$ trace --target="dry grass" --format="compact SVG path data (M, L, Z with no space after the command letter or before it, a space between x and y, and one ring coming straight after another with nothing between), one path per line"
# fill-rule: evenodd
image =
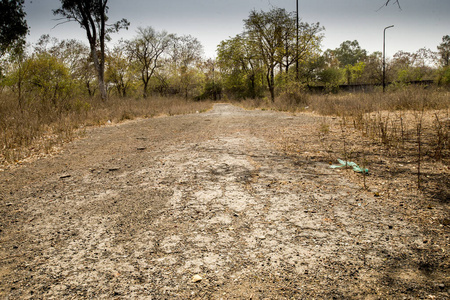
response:
M324 115L330 115L346 117L361 117L363 114L378 111L419 110L423 109L428 110L433 109L438 110L450 108L450 92L446 90L432 89L426 89L414 86L398 90L384 93L380 92L366 93L350 93L328 94L304 94L300 102L297 98L292 99L283 94L272 102L268 98L260 99L249 99L242 101L236 103L241 106L250 109L267 109L279 111L299 112L307 110L311 111Z
M189 101L179 98L152 98L146 99L112 98L105 102L95 99L75 99L67 100L57 107L40 101L29 100L23 107L19 109L17 99L14 95L3 93L0 96L0 167L19 162L27 158L46 155L55 151L64 143L70 141L83 134L83 129L89 126L100 126L110 122L114 123L137 118L146 118L164 115L176 115L204 111L212 107L212 103L207 101L197 102Z
M296 105L283 98L279 98L273 103L262 100L250 100L239 103L242 107L288 111L294 113L305 111L323 115L323 121L317 124L316 135L322 151L314 156L324 161L336 163L337 158L353 161L369 169L371 174L368 178L359 174L347 173L360 183L362 187L384 192L408 195L420 193L429 201L450 202L450 94L447 90L427 89L419 87L410 87L405 89L383 93L379 92L369 93L347 93L324 95L307 95L306 104ZM307 133L300 133L293 128L280 133L280 149L291 155L300 155L306 151L311 153L314 149L302 143L300 136Z

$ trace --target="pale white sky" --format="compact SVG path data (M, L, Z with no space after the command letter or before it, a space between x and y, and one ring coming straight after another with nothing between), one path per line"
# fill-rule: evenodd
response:
M379 9L386 0L299 0L300 19L310 23L320 22L325 28L322 50L337 48L345 40L358 40L359 44L370 53L382 50L382 39L384 26L396 25L386 31L386 52L387 58L399 50L414 52L423 47L429 48L434 51L444 35L450 35L450 0L401 0L402 10L393 5ZM129 39L136 35L136 28L151 26L158 30L163 30L180 35L189 34L199 39L204 47L206 57L215 57L216 46L222 41L243 32L243 20L247 18L252 9L268 11L273 7L284 8L288 11L296 11L296 0L129 0L125 1L109 0L109 15L111 23L126 17L131 23L129 30L113 35L113 43L121 38ZM31 28L28 41L34 43L43 33L59 39L75 38L86 42L85 32L75 23L63 24L53 28L58 22L51 12L60 6L60 0L25 0L28 24Z

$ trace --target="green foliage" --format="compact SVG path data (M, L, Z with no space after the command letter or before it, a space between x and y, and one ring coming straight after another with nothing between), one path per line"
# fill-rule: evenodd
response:
M253 10L244 22L244 33L223 42L218 46L218 59L224 78L224 87L228 93L232 93L236 98L254 98L261 97L265 88L270 92L270 97L273 103L276 93L275 89L280 82L276 78L279 73L288 74L297 61L301 62L306 61L317 54L320 50L320 43L323 37L320 33L323 29L318 23L312 24L300 22L299 27L298 46L297 48L296 17L294 13L288 13L285 9L275 8L267 12ZM297 81L296 76L289 78Z
M277 83L279 87L279 97L282 102L286 103L290 106L296 107L300 105L306 106L308 99L306 93L305 85L295 80L295 73L291 72L293 73L287 74L284 73L277 77Z
M174 42L175 37L174 35L170 35L165 31L157 32L151 27L144 28L138 27L138 35L132 40L128 42L126 46L129 58L129 63L134 65L138 71L139 71L143 86L143 96L145 99L148 95L149 84L157 69L161 67L161 60L163 59L163 55L167 52L171 43Z
M261 63L253 44L248 41L248 37L245 35L237 35L237 36L226 41L222 41L218 47L218 63L221 69L222 76L225 90L236 98L241 99L250 98L254 99L263 96L263 76L262 69L260 66Z
M450 66L448 66L440 69L439 68L437 80L440 85L444 85L450 87Z
M434 73L434 69L430 66L432 62L434 54L428 49L423 48L413 53L399 51L394 55L393 59L389 64L388 76L390 79L390 81L395 81L399 83L406 84L412 81L431 80L435 77Z
M365 62L360 61L362 62L359 62L354 65L346 65L344 69L347 80L347 84L352 84L359 83L359 79L362 77L366 65Z
M365 60L367 56L367 51L361 48L357 40L351 41L347 40L340 44L340 47L336 48L333 52L334 56L336 57L339 62L340 67L344 68L348 65L354 65Z
M122 47L115 47L108 57L107 63L106 80L116 91L120 97L126 97L133 84L136 80L138 72L138 68L130 61L130 57L125 56Z
M328 92L337 92L340 84L342 84L344 79L344 72L343 70L338 68L333 67L331 68L327 68L320 72L319 77L320 81L325 84L326 90Z
M85 29L89 43L92 57L92 60L97 71L97 77L102 100L107 100L107 95L104 77L105 67L105 41L109 40L109 34L118 31L123 28L128 29L129 23L125 18L117 22L111 26L106 24L108 19L107 14L109 9L107 5L108 0L89 1L85 0L60 0L61 6L59 9L53 10L54 15L59 15L69 20L78 22L83 29Z
M28 27L25 18L26 15L23 9L24 0L2 0L0 3L0 57L3 56L6 51L15 45L17 45L21 48L23 47L25 42L24 40L28 31Z
M443 35L442 42L438 47L437 46L440 57L440 61L442 66L446 67L450 65L450 36L448 35L444 36Z
M71 82L68 68L64 66L64 64L56 58L45 53L43 54L37 55L26 62L28 71L25 75L25 85L29 91L32 91L44 102L50 101L56 108L60 101L66 98L70 95Z
M25 95L29 103L33 98L43 103L58 107L61 102L73 95L72 82L68 69L61 61L47 53L42 53L23 60L17 60L4 80L4 84L17 94L19 99L19 106L23 106Z

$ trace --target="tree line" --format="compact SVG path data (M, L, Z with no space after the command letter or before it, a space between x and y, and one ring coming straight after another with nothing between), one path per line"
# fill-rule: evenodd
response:
M134 38L121 41L110 48L107 44L111 34L127 28L130 23L124 19L109 25L107 0L61 0L61 7L54 10L54 14L65 20L78 22L86 32L88 44L75 40L58 40L47 35L42 36L33 46L25 46L25 39L28 28L23 10L23 0L7 0L0 2L2 12L9 16L0 22L2 28L0 40L1 47L0 84L1 91L12 91L17 96L19 106L23 106L26 101L42 101L56 107L69 98L98 96L105 101L110 96L147 98L151 95L176 96L199 99L217 99L223 96L238 98L261 98L267 95L273 102L276 96L285 95L296 98L310 86L323 86L328 91L334 91L341 84L381 83L382 58L380 52L369 53L360 47L358 41L345 41L335 49L320 50L324 28L318 23L297 22L297 15L280 8L274 8L267 12L253 10L244 21L243 30L240 34L223 41L217 46L217 59L203 59L203 45L192 35L181 36L147 27L138 29ZM406 84L411 81L424 80L434 80L442 84L450 85L450 69L449 65L450 39L448 35L444 36L436 52L424 48L412 53L399 51L387 62L387 80L399 84Z

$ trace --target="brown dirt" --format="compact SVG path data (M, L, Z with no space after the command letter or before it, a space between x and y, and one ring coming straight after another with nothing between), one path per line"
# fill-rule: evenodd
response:
M383 192L362 189L359 177L348 171L330 169L318 133L324 118L308 114L293 116L282 113L244 110L227 104L219 104L207 113L141 120L89 130L84 138L64 146L61 153L0 172L0 299L80 299L89 298L112 299L312 299L393 299L448 299L450 295L449 225L442 221L448 217L448 203L433 204L432 209L420 207L420 196L405 202ZM287 155L282 149L280 138L285 131L293 132L305 148L297 156ZM418 222L412 215L430 216L430 223ZM199 275L202 279L193 283L194 275Z

